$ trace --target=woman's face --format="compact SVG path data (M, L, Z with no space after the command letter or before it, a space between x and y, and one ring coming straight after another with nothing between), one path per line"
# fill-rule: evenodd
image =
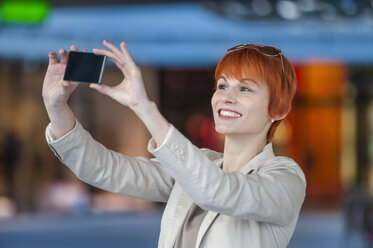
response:
M249 78L245 78L241 81L234 79L227 79L224 74L218 79L216 90L211 100L216 132L226 135L233 134L246 134L253 135L261 133L266 134L271 124L270 118L268 114L269 95L267 85L262 82L257 82Z

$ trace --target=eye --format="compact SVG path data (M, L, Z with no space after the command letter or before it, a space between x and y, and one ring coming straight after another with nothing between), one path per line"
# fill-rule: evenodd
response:
M227 85L223 84L219 84L218 87L218 89L223 89L221 90L227 89Z
M242 86L240 90L244 92L252 92L254 91L249 88L244 86L243 87Z

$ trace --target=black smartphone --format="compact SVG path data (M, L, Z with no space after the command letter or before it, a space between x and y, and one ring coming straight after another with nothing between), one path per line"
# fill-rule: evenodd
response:
M93 53L81 52L70 51L66 68L63 80L70 81L83 82L100 84L102 77L106 60L106 56L102 55L97 55Z

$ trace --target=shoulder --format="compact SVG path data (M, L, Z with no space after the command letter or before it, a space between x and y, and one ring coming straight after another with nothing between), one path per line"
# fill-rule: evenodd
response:
M295 161L291 158L283 156L276 156L272 158L267 160L262 164L261 169L264 171L274 171L278 170L285 171L296 174L305 182L306 181L305 176L303 171L296 161Z

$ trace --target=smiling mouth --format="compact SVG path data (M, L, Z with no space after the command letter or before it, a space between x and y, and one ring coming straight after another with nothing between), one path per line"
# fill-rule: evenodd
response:
M218 111L219 115L219 116L229 118L238 118L242 116L243 115L237 112L226 110L220 110Z

